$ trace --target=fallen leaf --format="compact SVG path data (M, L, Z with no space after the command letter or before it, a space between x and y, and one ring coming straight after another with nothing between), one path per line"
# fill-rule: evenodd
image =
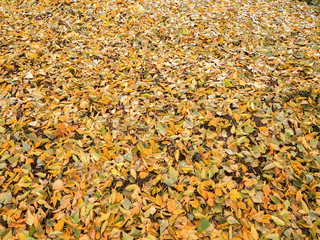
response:
M206 230L210 225L210 223L207 218L204 218L204 217L200 219L197 230L199 232Z
M176 211L177 205L175 201L175 200L172 199L168 201L167 204L167 208L169 212L173 212L175 209Z
M52 186L53 190L62 190L64 187L64 183L61 179L57 179L53 184Z

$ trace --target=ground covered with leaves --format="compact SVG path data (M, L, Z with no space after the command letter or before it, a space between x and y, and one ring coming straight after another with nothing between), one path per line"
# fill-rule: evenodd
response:
M320 232L320 90L320 23L318 9L303 2L262 0L216 1L196 0L192 1L172 0L48 1L0 1L0 239L38 239L239 239L318 239Z

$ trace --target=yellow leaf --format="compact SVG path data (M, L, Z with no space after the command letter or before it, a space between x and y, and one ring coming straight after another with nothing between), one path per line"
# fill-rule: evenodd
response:
M27 237L28 236L21 232L19 233L18 234L20 240L25 240Z
M259 236L255 228L254 224L251 224L251 235L254 240L258 240L259 238Z
M85 101L81 101L80 104L80 108L84 109L88 107L88 102L84 100Z
M57 231L61 231L63 229L64 225L65 222L63 218L61 219L57 222L57 223L54 228L56 232Z
M301 206L302 210L304 210L307 215L309 213L309 209L306 203L302 200L301 201Z
M180 152L178 149L175 153L175 160L178 161L179 161L180 156Z
M34 218L31 212L30 211L29 209L26 214L26 222L30 227L34 222Z
M270 145L274 150L279 151L280 150L279 146L273 143L270 143Z
M206 136L208 140L212 140L215 139L216 135L217 137L217 134L208 129L206 132Z
M111 23L107 21L103 24L102 24L104 27L108 27Z
M238 198L241 198L241 194L235 189L232 189L229 194L230 198L233 202L236 202Z
M178 210L174 210L173 213L174 214L178 215L185 212L185 210L183 209L176 209Z
M36 61L38 59L40 55L37 53L33 53L30 58L31 58L32 61Z
M109 223L110 222L106 221L102 224L101 230L101 234L103 234Z
M110 215L110 212L107 213L103 214L102 214L100 218L99 218L97 222L99 223L104 222L104 221L109 219Z
M271 215L272 220L278 225L282 226L286 224L282 221L282 220L275 216L273 216Z
M257 128L262 132L268 131L268 128L264 126L260 127Z

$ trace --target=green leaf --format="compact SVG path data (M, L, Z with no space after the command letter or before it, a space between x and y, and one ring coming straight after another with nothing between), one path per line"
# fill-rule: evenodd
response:
M172 178L167 178L169 179L164 180L164 183L171 187L173 187L174 180L173 182Z
M218 203L215 203L214 206L214 212L217 213L221 213L222 211L222 205Z
M200 219L199 224L197 230L199 232L200 232L206 229L210 226L210 223L208 219L203 217L203 218Z
M224 81L224 85L227 87L233 87L233 84L229 81L231 80L227 79Z
M100 135L104 135L108 132L107 131L105 127L102 127L100 133L102 134Z
M12 164L13 164L19 161L19 159L17 155L14 156L9 158L8 161Z
M163 231L167 228L169 224L167 220L161 220L159 221L160 225L160 233L161 235Z
M242 137L237 140L237 141L239 144L243 143L246 139L245 135L244 137L243 135Z
M79 233L78 229L75 229L74 231L73 229L74 235L77 239L78 238L80 237L80 233Z
M244 130L246 134L247 133L250 134L251 133L255 131L255 130L250 124L246 126Z
M228 216L227 222L230 224L240 224L239 221L237 221L234 217L230 216L229 218Z
M30 146L30 145L24 142L22 142L22 146L24 151L27 152L29 151L31 147Z
M264 237L267 239L276 240L277 240L281 239L280 238L278 234L270 234Z
M279 204L282 202L280 200L272 195L269 196L273 203L274 202L275 204Z
M306 174L305 177L306 175L306 181L308 185L314 178L311 174Z
M133 237L132 237L128 234L124 232L122 232L122 236L124 240L133 240Z
M314 148L316 148L318 144L318 140L316 139L311 139L310 141L310 145Z
M277 217L273 216L271 216L272 219L277 225L284 226L285 224L282 220Z
M35 240L35 238L29 236L24 239L26 240Z
M115 224L116 224L123 221L124 220L124 216L123 215L119 217L115 222Z
M317 211L310 210L308 214L308 217L313 221L317 221L315 220L319 219L320 215L320 212L315 212Z
M6 204L11 203L13 199L12 196L11 191L6 191L8 192L0 193L0 204Z
M161 135L165 135L167 132L165 128L160 124L159 123L156 127L156 128L159 132Z
M122 205L123 205L124 208L128 210L131 206L131 204L130 200L129 200L126 198L125 198Z
M133 158L132 152L131 151L129 152L125 155L124 154L124 159L130 162L132 162Z
M170 178L174 181L172 182L176 182L178 179L178 175L179 175L178 171L177 171L172 167L170 165L169 170Z

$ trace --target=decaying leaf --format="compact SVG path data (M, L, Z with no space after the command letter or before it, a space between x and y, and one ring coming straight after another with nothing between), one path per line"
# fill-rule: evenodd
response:
M320 208L319 174L320 166L320 67L319 8L304 1L248 0L237 1L171 0L130 1L120 0L45 1L0 1L0 239L229 239L318 239Z

